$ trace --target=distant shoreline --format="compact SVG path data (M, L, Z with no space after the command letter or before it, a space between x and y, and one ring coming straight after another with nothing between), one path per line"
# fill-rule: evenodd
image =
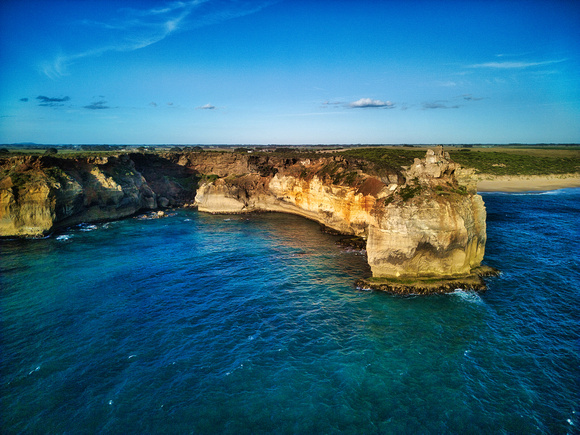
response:
M477 187L477 192L511 192L542 191L555 190L565 188L580 187L580 173L574 174L535 175L525 175L519 176L515 175L501 176L497 176L482 174L478 180Z

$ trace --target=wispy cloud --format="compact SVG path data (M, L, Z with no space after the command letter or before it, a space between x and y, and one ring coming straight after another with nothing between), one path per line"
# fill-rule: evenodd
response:
M180 30L202 27L250 14L255 13L275 2L264 0L260 2L255 2L247 0L227 0L217 3L213 0L173 1L161 7L142 9L125 8L120 10L117 17L113 20L106 22L87 20L80 22L88 30L100 35L95 35L95 40L112 41L106 44L99 44L86 50L73 53L60 54L50 61L41 65L42 72L50 78L54 79L67 75L68 67L72 64L84 58L97 57L109 52L128 52L142 49L163 40L172 34Z
M457 82L451 81L440 81L436 82L436 85L442 87L453 87L457 86Z
M471 94L463 94L465 95L461 95L460 97L467 101L478 101L483 99L483 97L475 97Z
M29 98L25 97L24 98L20 98L19 101L22 102L28 102L29 100Z
M339 101L331 101L333 102L326 100L328 101L324 101L322 104L323 107L338 106L344 104L343 102Z
M282 117L301 117L322 116L326 116L343 115L348 112L344 111L325 111L323 112L318 112L296 113L291 113L275 115L275 116Z
M98 101L97 101L85 106L83 106L85 109L94 110L110 109L110 106L107 106L107 103L109 102L102 100Z
M198 107L197 108L197 109L204 110L213 110L217 108L215 106L210 104L206 104L206 105Z
M368 98L362 98L358 100L349 104L349 107L354 108L394 108L394 104L390 101L385 101Z
M535 62L516 62L512 61L500 62L489 62L477 64L473 64L468 66L470 68L478 68L501 69L521 69L539 66L549 65L563 62L567 59L561 59L559 60L555 60Z
M447 101L438 100L438 101L429 102L425 102L422 104L423 110L438 109L456 109L460 107L459 105L449 105Z
M523 52L521 53L500 53L496 54L496 57L519 57L528 56L534 53L530 52Z
M56 107L65 105L62 103L69 101L70 97L67 96L63 97L49 97L41 95L36 97L36 99L40 101L38 106L52 107Z

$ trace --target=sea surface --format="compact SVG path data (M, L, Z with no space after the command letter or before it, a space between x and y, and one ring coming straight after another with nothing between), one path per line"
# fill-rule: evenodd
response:
M459 290L447 295L403 297L355 289L354 280L370 273L363 253L336 245L337 237L322 233L317 224L295 216L276 214L215 216L182 209L163 219L135 219L74 227L40 240L0 241L0 307L1 311L0 426L2 433L133 434L180 433L362 433L538 433L553 434L580 433L580 188L530 194L483 193L488 212L488 241L485 263L503 270L501 276L489 279L487 293Z

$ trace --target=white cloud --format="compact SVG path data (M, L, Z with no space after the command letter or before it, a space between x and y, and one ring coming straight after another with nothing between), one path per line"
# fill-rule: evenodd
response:
M393 108L395 104L390 101L375 100L370 98L362 98L358 100L349 104L349 107L354 108L382 108L380 107L389 108Z
M206 110L213 110L217 108L213 105L209 104L205 104L204 106L197 107L197 109Z

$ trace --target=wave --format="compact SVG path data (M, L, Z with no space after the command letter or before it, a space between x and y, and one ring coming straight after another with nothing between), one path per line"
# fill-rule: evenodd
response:
M92 231L98 229L97 225L91 224L83 223L76 226L78 227L80 231L87 232Z
M484 304L484 300L480 297L478 293L472 290L470 290L456 289L455 291L450 294L461 298L463 300L470 303L480 304Z

